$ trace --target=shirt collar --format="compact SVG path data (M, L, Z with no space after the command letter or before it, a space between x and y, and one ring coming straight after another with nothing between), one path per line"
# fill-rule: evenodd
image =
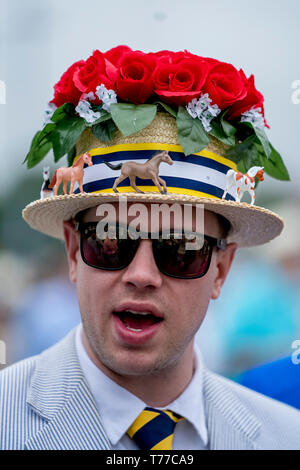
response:
M136 418L147 405L141 400L130 392L116 383L111 379L100 369L95 365L88 355L84 347L81 334L82 330L82 323L77 327L76 336L76 347L81 367L92 392L107 435L113 446L119 441ZM193 425L198 433L204 444L207 445L208 440L208 436L205 418L205 413L203 395L203 368L200 350L195 343L194 347L195 367L194 374L191 381L181 395L171 403L162 409L168 409L181 415Z

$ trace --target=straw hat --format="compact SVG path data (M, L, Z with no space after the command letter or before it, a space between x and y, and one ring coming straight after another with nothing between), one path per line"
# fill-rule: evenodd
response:
M237 171L237 164L228 157L229 146L209 134L209 143L203 150L188 154L183 147L175 117L166 111L160 105L151 122L140 130L125 136L117 125L112 139L104 142L96 137L91 125L87 125L76 141L76 155L73 162L88 151L92 158L93 166L85 165L83 183L84 194L80 192L77 182L72 194L53 196L35 201L26 206L22 213L24 219L32 228L50 236L63 239L63 222L72 218L80 211L103 203L117 201L121 195L126 195L128 201L171 203L204 204L205 209L224 216L232 225L227 238L228 242L235 242L240 246L252 246L265 243L280 235L284 224L282 218L270 210L243 202L236 202L233 193L228 192L226 199L222 199L226 183L226 172L231 169ZM120 172L113 169L105 163L116 165L130 161L142 163L157 153L166 150L173 161L173 166L161 163L158 175L166 181L167 193L161 194L152 180L136 179L137 186L144 194L136 192L129 184L129 180L124 180L118 187L118 194L112 190L113 184Z

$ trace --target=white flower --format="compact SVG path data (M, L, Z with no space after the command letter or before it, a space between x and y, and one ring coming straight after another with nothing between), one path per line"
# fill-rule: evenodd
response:
M254 127L263 130L265 126L264 118L263 117L261 108L256 108L252 107L251 109L241 114L241 122L247 122L251 123Z
M110 112L110 105L114 103L117 103L117 96L114 90L107 90L107 89L104 84L100 84L102 85L96 87L96 94L100 100L102 100L103 103L102 108L108 112Z
M49 102L45 111L44 112L44 125L45 125L52 122L51 119L54 113L57 108L57 106L53 103Z
M88 92L90 93L86 93L83 95L83 99L86 100L92 101L96 99L96 98L93 92Z
M208 132L211 130L210 122L212 118L213 117L209 118L207 115L206 116L204 112L201 118L200 117L203 126L207 133Z
M89 102L85 100L80 100L75 110L80 116L80 117L84 118L86 122L91 123L92 123L98 119L101 115L101 113L99 112L95 112L93 111Z
M210 121L219 114L221 110L219 108L216 104L210 105L211 101L212 101L209 97L208 93L201 95L199 99L193 99L186 107L189 114L194 118L198 118L201 122L205 130L208 132L211 130Z
M198 110L197 103L198 103L197 99L193 99L186 107L186 108L188 112L193 118L197 118L198 116Z

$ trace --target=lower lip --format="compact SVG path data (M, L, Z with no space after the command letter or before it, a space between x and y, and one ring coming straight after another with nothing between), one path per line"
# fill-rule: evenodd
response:
M155 323L152 325L145 328L140 331L132 331L128 329L119 317L115 314L113 314L114 323L116 332L120 340L128 344L139 345L143 344L151 339L158 331L161 326L162 321Z

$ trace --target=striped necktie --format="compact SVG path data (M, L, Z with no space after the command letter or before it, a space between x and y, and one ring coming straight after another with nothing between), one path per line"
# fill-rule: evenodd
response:
M127 433L137 444L142 450L171 450L174 436L174 429L177 422L184 419L179 415L169 410L159 410L154 408L146 407L140 414L127 431Z

